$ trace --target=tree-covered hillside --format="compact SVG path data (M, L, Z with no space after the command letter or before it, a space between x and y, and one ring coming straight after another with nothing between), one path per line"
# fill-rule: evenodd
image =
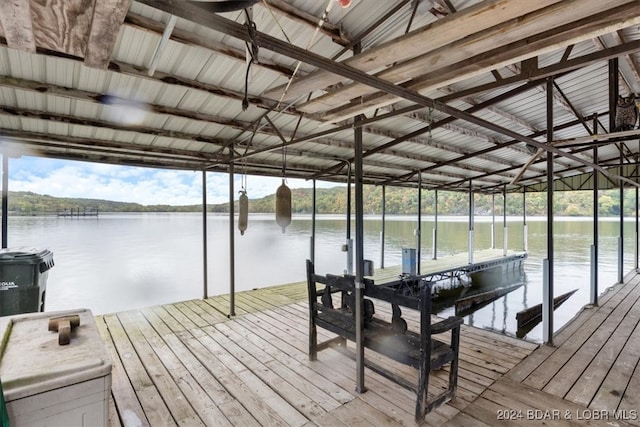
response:
M15 215L32 215L55 214L61 210L96 209L100 212L200 212L201 205L174 206L168 205L145 205L94 199L70 198L60 198L28 192L9 192L9 213ZM559 192L554 195L554 214L568 216L592 216L592 191ZM416 215L418 207L418 191L414 189L386 187L386 214ZM347 204L347 186L340 186L327 189L318 189L316 193L317 214L345 214ZM465 192L451 192L439 191L438 196L438 215L467 215L469 207L469 194ZM378 186L364 186L364 210L366 214L380 214L382 209L382 188ZM599 214L606 216L619 215L619 190L601 191L599 198ZM292 209L294 213L312 213L312 189L292 189ZM526 193L527 215L546 215L546 193ZM250 212L259 213L274 213L275 195L270 195L259 199L250 199L249 206ZM493 203L492 196L476 194L474 197L475 213L479 215L491 214ZM522 194L507 194L507 215L522 215ZM422 212L426 215L433 215L435 211L435 191L422 191ZM635 191L625 190L624 215L635 215ZM501 216L503 209L503 198L500 194L495 196L495 213ZM228 203L207 206L210 212L228 212Z

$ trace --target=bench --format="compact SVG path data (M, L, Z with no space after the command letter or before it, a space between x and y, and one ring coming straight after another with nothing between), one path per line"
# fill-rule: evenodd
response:
M428 412L454 398L457 385L458 355L461 318L452 317L436 323L431 323L431 285L417 278L408 277L380 285L366 278L363 291L363 304L363 346L402 364L418 369L417 385L366 359L365 366L416 393L415 422L422 422ZM335 347L346 352L346 340L356 342L355 313L355 276L319 275L315 273L313 263L307 259L307 278L309 301L309 356L312 361L317 359L318 352L330 347ZM427 394L430 372L441 368L450 363L448 386L445 391L429 399ZM420 311L420 334L407 330L407 323L402 317L401 307ZM373 302L369 297L392 304L392 314L391 323L376 316ZM334 339L318 342L317 327L321 327L337 335ZM450 340L445 341L432 337L450 331ZM333 296L336 292L341 294L340 306L334 306Z

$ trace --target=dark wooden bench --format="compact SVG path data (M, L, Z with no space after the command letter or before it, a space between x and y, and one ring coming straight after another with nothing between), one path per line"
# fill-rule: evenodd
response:
M415 392L417 397L415 415L416 422L422 422L426 413L454 398L457 385L458 355L461 318L453 317L431 324L431 288L429 282L423 282L418 278L402 278L394 282L378 285L367 279L363 291L365 297L374 298L391 304L393 313L391 323L376 316L374 302L367 298L363 299L363 343L365 347L400 363L416 368L418 372L417 385L368 360L366 366L395 382ZM355 341L355 276L321 275L315 274L313 263L307 259L307 277L309 300L309 360L316 360L318 352L331 346L346 351L346 340ZM441 368L446 364L450 364L448 389L428 400L427 396L430 372ZM418 310L420 314L420 333L409 332L400 307ZM317 326L337 334L335 338L318 343ZM450 331L450 340L444 341L432 337ZM334 293L341 293L340 306L334 306Z

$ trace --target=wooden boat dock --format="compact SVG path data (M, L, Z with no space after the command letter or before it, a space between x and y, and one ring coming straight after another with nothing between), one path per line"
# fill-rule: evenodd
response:
M111 426L179 425L232 426L285 425L292 426L413 425L414 394L371 371L366 371L367 393L355 393L355 361L332 349L322 351L315 362L308 361L308 320L306 284L300 283L236 293L236 317L228 320L229 295L95 317L113 362L111 411ZM638 410L640 406L640 276L634 272L626 276L624 284L615 285L602 295L600 307L586 307L556 335L554 347L536 344L465 325L462 330L458 395L456 399L427 415L425 425L472 426L520 425L640 425ZM411 368L379 360L410 380L416 377ZM440 387L448 373L437 372L430 388ZM405 313L410 329L417 326L417 313ZM378 315L391 317L390 307L376 306Z

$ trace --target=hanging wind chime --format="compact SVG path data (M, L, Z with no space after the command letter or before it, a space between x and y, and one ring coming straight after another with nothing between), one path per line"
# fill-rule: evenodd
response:
M291 192L285 183L286 157L286 148L283 148L283 174L282 183L278 188L276 192L275 208L276 214L276 223L282 228L282 232L285 233L286 228L291 222Z

